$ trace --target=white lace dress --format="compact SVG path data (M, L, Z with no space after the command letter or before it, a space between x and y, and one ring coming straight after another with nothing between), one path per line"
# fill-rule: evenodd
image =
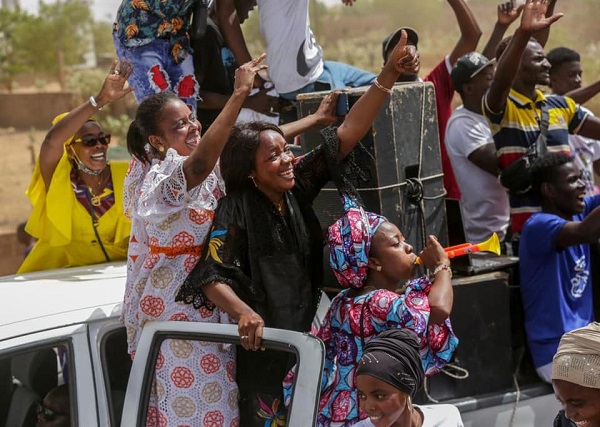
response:
M195 309L190 305L175 302L175 295L188 274L199 260L211 226L218 199L224 195L224 186L217 166L202 184L188 192L182 167L184 158L170 148L164 161L154 163L145 176L141 187L131 183L132 194L138 194L132 203L134 207L132 236L137 235L136 231L144 229L147 247L145 256L140 256L140 245L132 248L137 260L130 263L132 276L125 295L123 321L126 327L130 354L134 357L142 327L146 322L171 320L219 323L232 323L227 315L219 310ZM157 361L146 426L171 426L184 425L192 427L217 426L239 426L238 391L235 381L235 347L230 345L203 343L181 340L164 340Z

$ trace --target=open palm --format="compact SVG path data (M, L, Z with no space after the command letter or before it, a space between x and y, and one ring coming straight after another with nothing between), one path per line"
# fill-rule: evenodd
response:
M552 0L527 0L527 2L523 8L521 23L520 28L525 31L532 33L535 33L548 27L563 16L562 12L555 14L550 17L546 17L547 9Z

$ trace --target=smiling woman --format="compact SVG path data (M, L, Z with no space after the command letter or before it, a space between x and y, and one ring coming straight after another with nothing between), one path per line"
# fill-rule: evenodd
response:
M563 408L554 421L554 427L600 427L600 323L594 322L585 327L574 330L563 335L556 354L553 359L552 374L552 382L555 394Z
M20 267L18 273L57 268L78 266L125 259L129 235L130 223L123 213L123 183L128 163L113 162L109 165L106 155L111 138L91 116L105 105L130 93L132 89L123 88L133 69L127 61L120 64L115 62L96 97L92 96L84 103L69 113L61 114L54 119L52 127L42 143L39 156L29 188L27 193L34 209L26 225L26 231L38 240Z

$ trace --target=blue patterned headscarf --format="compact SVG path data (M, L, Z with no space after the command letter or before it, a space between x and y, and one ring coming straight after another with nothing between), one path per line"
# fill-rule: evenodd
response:
M343 198L345 214L329 227L327 237L330 250L330 265L341 286L358 289L362 288L367 277L369 255L372 238L381 224L387 220L384 216L365 211L359 203L344 194Z

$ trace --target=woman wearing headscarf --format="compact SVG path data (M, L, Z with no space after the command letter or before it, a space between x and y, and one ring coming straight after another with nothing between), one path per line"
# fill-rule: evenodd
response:
M574 330L563 335L556 354L553 359L552 372L552 383L556 397L563 407L554 421L554 427L600 427L600 323L594 322L585 327Z
M416 394L423 386L425 376L419 354L419 341L414 332L404 329L391 329L381 333L369 341L364 348L364 353L357 366L356 381L361 408L369 417L354 425L358 427L425 427L462 427L463 423L456 406L445 404L421 406L412 403Z
M377 334L387 329L406 328L415 332L418 338L421 363L427 375L433 375L448 363L454 353L458 340L452 330L449 318L453 302L453 295L451 283L450 261L436 238L430 235L427 246L418 254L432 274L414 278L417 271L416 256L411 245L406 242L400 230L384 217L364 210L353 196L344 195L345 214L329 228L327 238L330 249L330 264L339 283L344 288L332 301L323 323L317 334L325 344L326 352L317 426L322 427L340 427L351 426L368 415L359 410L359 400L355 385L356 368L366 345ZM405 284L405 291L400 294L395 291Z
M26 226L26 231L38 240L20 267L18 273L66 267L71 267L126 259L130 222L123 214L123 183L128 166L127 162L108 162L106 156L111 137L92 116L109 103L117 100L130 93L134 89L123 87L132 71L132 65L125 61L119 64L115 61L98 94L68 113L64 113L56 117L42 144L30 185L27 191L33 210Z

